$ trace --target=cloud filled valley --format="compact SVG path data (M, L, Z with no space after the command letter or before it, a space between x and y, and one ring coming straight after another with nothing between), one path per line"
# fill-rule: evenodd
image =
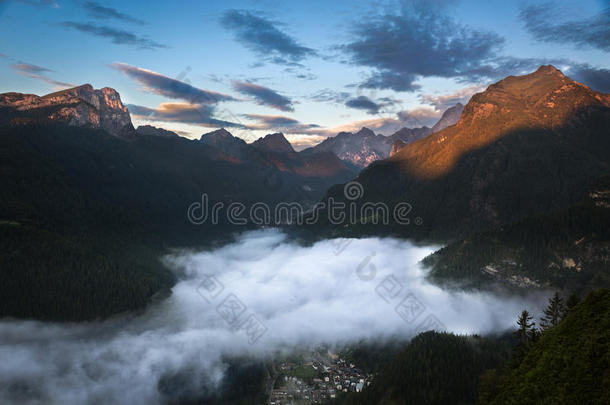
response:
M179 275L172 296L149 307L143 314L124 316L102 322L63 324L5 320L0 323L0 402L76 404L85 403L148 404L168 400L159 391L159 381L172 375L187 373L190 385L201 392L214 391L227 369L225 357L252 356L263 359L296 347L324 343L341 345L365 339L408 338L423 328L432 327L462 334L500 332L512 327L517 314L525 307L538 314L545 298L540 293L525 297L446 291L428 282L418 262L433 251L435 247L417 247L404 240L372 238L324 240L309 246L296 245L278 230L261 230L240 235L235 242L213 250L198 252L177 251L162 259ZM238 304L238 318L231 318L225 305L231 300ZM253 335L250 330L244 319L256 319L259 327Z

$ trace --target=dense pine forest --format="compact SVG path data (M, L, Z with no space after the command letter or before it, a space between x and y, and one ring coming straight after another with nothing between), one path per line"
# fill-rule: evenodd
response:
M549 299L549 304L540 320L533 318L525 309L523 314L515 314L515 331L497 336L461 336L448 333L426 332L414 337L389 363L380 357L378 364L384 364L369 387L358 393L341 394L335 404L481 404L571 404L575 403L606 404L610 399L610 290L598 290L590 293L582 303L574 296L564 298L557 294Z
M567 209L543 215L530 217L515 224L505 226L493 231L476 234L446 246L424 260L424 264L431 267L430 277L438 283L469 288L479 288L500 285L508 287L555 287L568 291L585 293L594 288L610 286L610 274L607 269L610 264L610 178L604 177L591 187L587 199Z

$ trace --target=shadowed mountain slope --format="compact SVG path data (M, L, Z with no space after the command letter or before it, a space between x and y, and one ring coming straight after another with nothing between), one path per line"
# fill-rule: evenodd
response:
M592 91L587 87L568 78L552 66L543 66L532 74L516 77L510 76L471 98L457 124L406 146L390 158L373 164L362 172L357 179L364 187L364 198L360 201L381 201L391 204L406 202L412 205L411 218L421 218L419 226L394 225L392 229L363 225L350 226L342 229L343 233L354 234L383 232L411 236L445 240L516 221L526 216L564 208L583 199L588 189L596 179L610 173L610 96ZM327 194L341 201L344 187L337 186Z

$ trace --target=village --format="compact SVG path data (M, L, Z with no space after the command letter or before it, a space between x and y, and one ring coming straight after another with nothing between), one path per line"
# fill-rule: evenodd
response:
M279 374L271 393L269 405L277 405L322 404L335 398L342 393L354 392L359 393L370 384L373 377L360 369L353 363L334 354L330 354L327 359L317 355L315 360L303 362L282 362L279 366Z

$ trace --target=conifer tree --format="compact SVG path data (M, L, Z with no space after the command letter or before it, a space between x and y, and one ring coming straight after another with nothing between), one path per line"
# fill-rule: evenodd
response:
M558 292L555 292L554 296L549 299L549 303L547 307L544 311L544 315L541 319L540 326L543 331L557 326L563 317L565 313L565 307L563 301Z
M518 328L515 333L518 339L517 345L515 349L515 353L513 366L517 367L521 362L527 353L531 345L537 338L537 332L535 328L535 322L531 322L533 318L527 310L523 310L517 321Z

